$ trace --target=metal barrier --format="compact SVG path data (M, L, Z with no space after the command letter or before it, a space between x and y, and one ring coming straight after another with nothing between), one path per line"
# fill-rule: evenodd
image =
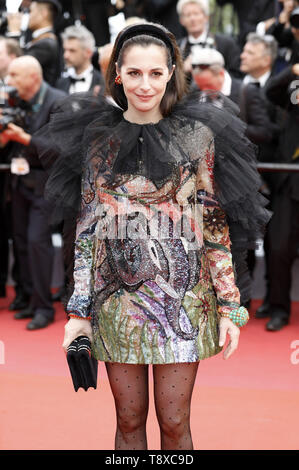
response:
M0 171L5 171L10 170L10 164L0 164Z
M260 172L299 172L299 164L285 163L258 163L257 168Z
M299 172L299 164L275 163L257 163L257 168L259 172ZM5 171L10 170L10 164L0 164L0 171Z

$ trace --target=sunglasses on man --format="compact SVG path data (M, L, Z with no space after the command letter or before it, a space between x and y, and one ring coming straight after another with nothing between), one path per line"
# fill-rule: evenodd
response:
M211 67L210 66L209 64L192 64L192 68L194 71L198 70L202 71L206 70Z

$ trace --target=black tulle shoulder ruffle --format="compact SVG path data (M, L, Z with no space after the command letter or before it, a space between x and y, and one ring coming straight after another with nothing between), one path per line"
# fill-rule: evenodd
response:
M95 152L107 184L112 184L118 174L135 174L137 170L136 151L141 139L145 150L143 154L146 175L158 188L172 177L178 163L184 164L188 159L184 146L177 140L178 128L194 127L199 122L208 127L214 135L215 152L214 173L216 195L220 205L227 215L235 258L239 255L238 264L239 271L245 273L244 252L249 247L254 247L255 240L263 233L264 228L270 217L270 213L266 210L267 200L260 194L261 180L258 172L255 147L245 135L246 126L238 117L238 108L228 99L223 97L223 107L219 108L210 102L203 100L200 91L188 95L174 107L171 115L154 124L141 125L128 122L124 119L122 110L103 97L95 97L84 94L78 94L67 97L52 115L49 123L33 137L33 143L37 146L41 162L49 174L45 192L45 197L52 202L54 209L54 219L56 223L66 218L75 218L80 210L82 173L88 162L88 158L93 158ZM108 158L111 152L118 153L112 168ZM174 144L176 153L175 159L173 153ZM245 274L242 278L247 283Z

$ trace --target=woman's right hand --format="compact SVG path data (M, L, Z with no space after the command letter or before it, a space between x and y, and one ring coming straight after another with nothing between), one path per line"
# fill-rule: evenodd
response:
M223 317L220 320L219 328L220 330L219 342L219 346L224 346L228 334L230 339L228 344L223 354L223 358L226 360L235 352L238 347L240 332L240 330L229 318Z
M92 342L92 330L91 326L90 321L86 319L76 318L70 318L65 327L65 332L63 344L62 346L66 353L68 347L72 342L74 340L79 336L87 336Z

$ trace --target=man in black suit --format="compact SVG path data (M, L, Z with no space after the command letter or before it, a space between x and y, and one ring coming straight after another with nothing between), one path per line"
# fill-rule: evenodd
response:
M179 0L177 6L179 17L181 23L187 31L188 36L183 38L178 42L183 56L185 72L191 74L191 52L194 45L201 45L202 47L213 48L219 51L224 57L226 70L233 76L240 77L240 51L236 42L232 37L225 35L216 33L214 36L209 30L209 4L207 0Z
M48 202L44 198L44 186L47 179L47 174L41 166L36 149L31 143L31 135L48 122L51 113L55 108L57 103L67 95L61 91L54 89L43 80L42 69L36 58L29 56L23 56L11 61L8 72L8 84L16 88L19 96L27 106L24 129L13 124L9 124L7 129L0 136L2 144L7 144L10 140L15 142L11 155L12 161L11 165L12 179L11 185L13 233L13 239L18 255L22 285L30 299L28 308L19 311L15 314L15 319L32 318L27 327L28 331L46 327L54 320L54 311L52 303L51 290L53 260L52 231L49 223L51 212Z
M274 65L277 57L278 47L276 40L271 36L264 36L254 33L250 33L247 37L246 43L241 54L241 64L240 69L244 75L243 81L243 85L254 84L259 90L264 102L265 109L268 115L268 120L272 123L273 135L273 139L260 149L259 158L260 162L272 162L275 155L279 137L281 113L278 112L277 107L267 100L264 90L267 83L273 74ZM268 185L273 186L269 179Z
M280 157L279 152L279 141L283 119L282 111L267 98L265 92L265 87L273 75L274 66L277 56L278 47L277 42L272 36L268 35L264 36L254 33L250 33L247 38L241 57L241 70L245 75L243 81L244 84L252 83L259 88L261 94L264 100L264 106L269 118L273 131L271 142L262 143L259 147L259 162L269 163L279 161ZM263 304L256 310L256 318L264 318L268 316L268 312L269 304L268 300L269 292L268 285L269 275L269 248L268 232L267 230L264 239L266 294ZM279 174L270 172L262 174L265 184L264 189L270 205L270 210L276 189ZM267 327L271 329L271 324ZM251 263L254 264L253 258Z
M62 35L63 41L64 59L67 70L63 76L56 82L56 88L60 89L70 94L77 92L84 92L91 91L96 95L104 92L104 80L101 72L95 69L92 64L92 59L95 48L95 40L93 34L83 25L67 27Z
M32 34L31 40L24 46L24 54L33 56L38 60L42 67L44 80L52 86L53 86L60 75L61 69L61 53L59 40L55 32L55 17L61 13L61 6L58 0L36 0L31 2L30 7L29 23L28 26Z
M273 201L273 208L274 214L269 224L269 279L268 314L270 318L266 328L276 332L288 324L291 312L291 300L290 296L292 281L292 267L298 254L299 238L299 173L280 173ZM298 136L299 122L299 63L287 67L284 71L270 79L266 88L267 97L275 104L284 109L287 113L285 124L280 141L281 159L282 163L299 163L299 140Z

